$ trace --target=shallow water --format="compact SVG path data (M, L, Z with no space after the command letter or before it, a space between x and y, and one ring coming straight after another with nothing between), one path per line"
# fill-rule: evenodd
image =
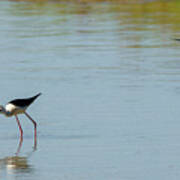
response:
M172 1L134 4L109 2L99 3L29 2L0 1L0 19L1 23L0 34L0 70L1 90L0 103L4 104L13 98L28 97L34 95L39 92L43 93L28 110L29 114L38 122L38 145L37 150L33 152L33 124L23 115L19 116L24 130L24 141L17 157L16 153L18 148L19 134L15 119L1 116L0 137L0 178L9 180L16 179L26 180L30 179L39 180L59 179L72 180L90 179L117 180L121 179L126 180L162 179L167 180L180 178L180 113L179 109L180 89L180 43L173 38L180 38L179 28L179 3Z

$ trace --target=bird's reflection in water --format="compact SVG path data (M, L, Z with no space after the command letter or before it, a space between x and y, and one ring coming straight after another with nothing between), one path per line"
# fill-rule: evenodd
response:
M22 156L24 157L18 156L8 156L10 157L6 157L2 159L0 159L0 169L3 170L3 169L7 171L7 173L11 173L9 174L16 173L23 173L21 172L27 173L31 172L33 170L32 166L28 163L28 157Z
M30 170L31 168L32 167L28 164L27 157L13 156L9 157L5 157L5 158L0 160L0 163L4 163L1 165L4 165L8 171L15 170L19 171L18 170L22 171L25 170Z
M35 153L36 147L34 147L32 151L31 151L25 156L19 156L20 151L22 144L22 140L20 140L17 150L15 154L17 155L14 156L10 156L0 159L0 169L3 170L1 169L6 169L8 173L12 173L25 172L31 172L33 168L31 167L33 166L29 165L28 160L32 155L34 151Z

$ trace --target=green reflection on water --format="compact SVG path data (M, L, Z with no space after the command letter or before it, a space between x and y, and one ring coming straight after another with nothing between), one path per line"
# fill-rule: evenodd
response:
M116 22L118 26L115 32L121 32L126 30L135 32L146 31L153 31L155 28L158 32L157 25L160 32L163 33L168 31L179 32L180 10L179 12L180 2L178 1L142 1L146 3L137 3L133 0L134 4L130 3L133 1L127 1L105 2L99 3L96 1L89 3L83 3L79 1L76 3L72 2L50 1L42 1L33 1L29 2L25 1L21 2L17 1L8 7L7 12L9 16L13 16L27 18L31 17L31 19L22 19L19 21L14 21L17 27L19 23L23 28L26 24L33 29L33 33L37 31L36 35L41 37L43 31L43 36L60 36L67 35L68 31L71 31L71 25L73 30L74 23L83 25L85 27L90 25L92 27L92 25L97 26L100 22L104 23L109 21ZM93 28L87 30L80 28L76 32L81 34L86 33L93 33L104 32L104 29L93 29ZM65 24L69 24L67 31L57 31L57 27L59 28ZM98 24L93 24L93 22L98 22ZM23 37L23 32L20 36ZM111 24L108 26L111 28ZM43 27L38 29L37 27ZM24 21L26 23L21 23ZM86 17L86 19L82 18ZM79 18L79 22L77 21ZM31 33L29 36L31 37ZM138 41L138 35L137 38Z

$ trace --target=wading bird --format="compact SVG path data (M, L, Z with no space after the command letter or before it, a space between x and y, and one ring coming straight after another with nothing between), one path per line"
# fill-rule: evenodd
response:
M33 102L37 97L41 95L41 93L38 94L32 97L24 99L16 99L9 102L7 104L5 107L1 105L0 106L0 113L5 115L7 117L15 116L20 132L20 147L23 139L23 131L19 120L17 115L20 114L24 114L31 120L34 125L34 147L36 147L37 143L37 130L36 126L37 126L36 122L27 114L26 110Z

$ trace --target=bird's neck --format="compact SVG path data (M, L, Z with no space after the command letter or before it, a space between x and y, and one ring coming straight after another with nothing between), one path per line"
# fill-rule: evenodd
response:
M7 111L3 106L1 113L8 117L13 115L10 113L12 112Z

